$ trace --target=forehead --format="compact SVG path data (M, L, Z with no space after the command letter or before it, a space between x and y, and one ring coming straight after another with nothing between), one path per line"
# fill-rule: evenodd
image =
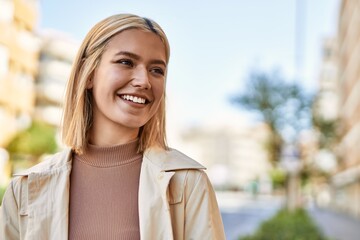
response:
M106 51L110 53L115 53L126 50L140 55L146 54L150 54L165 61L166 59L166 50L165 45L160 37L156 34L152 32L139 29L127 29L117 34L110 39L106 47Z

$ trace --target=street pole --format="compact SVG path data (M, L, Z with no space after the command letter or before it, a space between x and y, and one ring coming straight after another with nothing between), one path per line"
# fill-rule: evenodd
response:
M287 174L286 191L286 203L288 211L292 211L299 207L299 201L300 195L299 193L300 189L300 185L299 174L302 166L301 161L299 157L299 153L296 147L290 144L285 144L282 150L281 157L281 165L285 170Z
M299 198L300 200L299 189L300 191L299 174L297 173L290 173L288 174L287 187L287 208L289 211L293 211L299 207L300 205Z

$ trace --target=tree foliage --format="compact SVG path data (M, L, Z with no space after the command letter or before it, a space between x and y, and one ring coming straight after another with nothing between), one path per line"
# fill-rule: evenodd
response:
M279 161L281 150L284 140L293 141L299 131L310 125L311 119L311 113L312 97L303 90L301 86L293 82L285 81L279 74L275 72L271 74L256 71L251 73L246 81L244 91L240 92L231 99L233 103L243 108L253 112L264 122L270 127L271 132L271 136L268 142L268 147L272 163Z
M16 137L10 142L7 148L10 154L20 154L31 155L35 157L38 157L46 153L54 153L57 149L57 145L55 136L56 132L55 128L47 124L42 122L34 121L30 127L24 131L18 133Z
M328 239L321 231L306 210L302 209L298 209L295 211L288 211L282 208L275 216L268 220L262 223L255 233L252 235L241 237L238 239L243 240L307 240L326 240Z

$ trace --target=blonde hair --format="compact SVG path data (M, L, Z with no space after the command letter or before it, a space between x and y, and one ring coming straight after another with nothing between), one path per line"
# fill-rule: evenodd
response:
M169 62L170 48L166 35L159 25L154 21L131 14L118 14L109 17L96 24L89 32L82 43L73 64L66 90L62 126L62 139L65 144L70 147L78 154L82 154L88 143L88 136L89 130L92 124L92 95L91 91L87 90L87 81L91 78L99 64L102 55L107 44L112 37L121 32L128 29L139 29L153 32L159 36L164 44L166 53L166 61ZM138 151L142 152L151 147L156 146L167 150L165 124L165 90L164 95L161 101L158 109L154 116L143 126L139 130L139 146Z

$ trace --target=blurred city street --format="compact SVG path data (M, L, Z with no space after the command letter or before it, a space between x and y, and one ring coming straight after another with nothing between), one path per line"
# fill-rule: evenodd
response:
M282 196L260 195L255 198L249 194L240 192L218 192L217 196L222 215L226 236L228 240L237 240L241 236L249 235L255 232L264 220L265 221L275 215L278 210L283 206L285 200ZM360 239L360 220L347 215L311 205L307 209L311 217L324 234L331 240L356 240Z
M256 200L251 195L239 192L240 193L217 193L217 196L222 215L227 240L234 240L239 238L239 236L243 236L251 234L256 231L256 230L262 222L272 217L282 206L284 202L283 197L273 196L257 196Z

